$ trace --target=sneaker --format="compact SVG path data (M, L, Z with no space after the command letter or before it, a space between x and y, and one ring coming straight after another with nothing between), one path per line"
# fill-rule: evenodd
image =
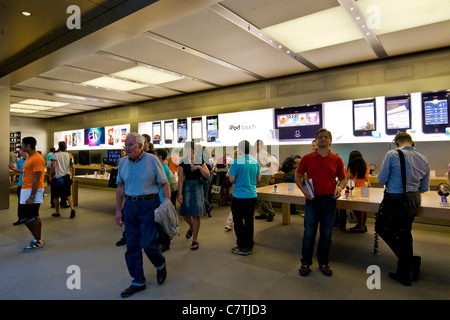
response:
M252 250L251 249L241 248L237 246L233 248L232 247L231 252L238 255L242 255L246 256L252 254Z
M42 240L37 240L33 237L32 241L25 247L24 247L23 251L26 252L35 250L43 247L44 244Z
M299 275L303 277L304 277L308 276L311 271L311 269L306 264L302 264L299 270Z
M323 275L327 276L328 277L332 275L332 270L328 267L330 266L323 264L325 265L321 265L319 268Z

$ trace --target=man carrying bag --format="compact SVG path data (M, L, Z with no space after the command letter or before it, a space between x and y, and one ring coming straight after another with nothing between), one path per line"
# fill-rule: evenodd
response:
M390 247L398 259L397 272L388 274L391 278L407 286L411 285L410 271L414 274L412 277L413 281L417 281L419 275L421 259L419 256L413 256L413 241L411 231L414 218L420 206L421 198L420 193L428 191L429 187L430 168L428 161L425 156L415 151L412 139L409 134L400 132L395 136L394 141L397 145L397 149L388 151L383 161L378 177L378 182L386 185L385 194L376 217L375 230Z

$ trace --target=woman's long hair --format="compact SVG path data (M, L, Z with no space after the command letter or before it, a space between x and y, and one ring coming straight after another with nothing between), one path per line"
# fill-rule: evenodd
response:
M350 153L348 163L348 168L350 172L356 179L360 179L365 177L367 166L366 162L360 152L356 150L355 150Z

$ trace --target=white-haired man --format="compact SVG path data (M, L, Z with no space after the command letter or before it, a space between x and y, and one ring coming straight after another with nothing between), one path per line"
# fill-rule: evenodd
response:
M120 227L124 223L127 248L125 258L129 273L133 279L131 286L124 290L120 295L125 298L145 289L146 285L143 267L143 261L142 248L157 270L157 284L162 284L165 280L167 273L165 259L160 250L157 240L157 232L158 228L154 220L154 210L160 205L159 190L161 185L164 197L170 198L170 186L160 162L156 156L143 151L144 138L136 133L129 133L126 138L125 145L127 156L121 159L119 163L117 178L116 209L116 222ZM122 203L123 205L123 216L122 213Z

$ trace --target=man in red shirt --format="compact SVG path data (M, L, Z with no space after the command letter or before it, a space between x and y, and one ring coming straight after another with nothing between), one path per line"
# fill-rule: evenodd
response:
M320 236L318 245L317 256L320 271L326 276L331 276L332 272L328 265L329 261L329 253L331 245L331 234L333 229L336 206L336 201L341 195L341 191L345 187L346 183L345 171L343 161L339 156L331 152L330 149L332 138L331 132L323 128L316 133L315 140L317 144L316 150L302 157L296 172L295 182L306 198L305 204L304 231L302 249L302 264L299 271L300 276L307 276L311 271L309 267L312 263L312 259L317 229L320 222ZM309 182L312 187L309 192L304 184ZM306 173L306 179L303 178Z

